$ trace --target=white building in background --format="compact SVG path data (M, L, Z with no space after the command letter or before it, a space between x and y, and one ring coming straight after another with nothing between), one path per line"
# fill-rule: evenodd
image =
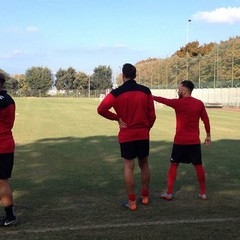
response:
M47 94L53 96L57 95L57 91L58 92L56 87L54 86L49 90L48 90Z
M118 86L118 84L116 83L113 84L113 89L116 89Z
M212 88L198 89L194 89L192 93L192 96L201 100L205 103L206 107L208 105L224 106L235 107L240 107L240 88L235 87L237 88ZM168 98L178 98L178 96L176 90L172 89L152 89L151 91L153 95L160 96Z

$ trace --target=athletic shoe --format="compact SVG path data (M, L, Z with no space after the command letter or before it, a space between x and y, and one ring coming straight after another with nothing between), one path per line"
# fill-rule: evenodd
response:
M16 217L15 217L11 219L6 218L0 219L0 227L2 227L15 226L17 223Z
M138 202L139 202L144 205L148 205L149 203L149 197L142 197L144 196L138 198Z
M137 209L136 205L136 201L131 201L127 200L125 201L121 204L121 205L126 208L133 211Z
M162 198L169 201L173 199L173 194L163 193L160 195L161 197Z
M208 199L207 194L199 194L198 197L202 200L207 200Z

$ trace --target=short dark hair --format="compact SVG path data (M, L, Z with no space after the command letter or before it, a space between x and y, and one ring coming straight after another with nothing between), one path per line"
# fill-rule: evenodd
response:
M181 83L182 86L190 90L190 92L192 92L195 86L194 85L192 82L193 81L187 80L183 80Z
M4 74L2 73L0 73L0 81L2 84L5 83L6 79Z
M123 75L127 78L135 79L136 77L136 70L135 66L131 65L133 64L127 63L123 65L122 71Z
M6 79L3 73L0 73L0 88L2 89L4 84L6 80Z

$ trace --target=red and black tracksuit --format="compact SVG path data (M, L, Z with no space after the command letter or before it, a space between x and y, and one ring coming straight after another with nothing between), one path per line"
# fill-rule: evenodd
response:
M117 121L120 117L125 124L126 122L127 128L120 128L118 136L119 143L128 142L138 140L145 140L149 139L149 130L153 125L156 118L153 99L150 89L142 85L137 84L135 80L128 80L116 89L112 90L103 100L97 109L99 114L108 119ZM112 107L115 111L115 113L110 111Z
M14 124L15 116L15 103L13 99L9 96L5 90L1 90L0 93L0 154L5 153L13 153L14 151L15 145L12 133L12 129Z
M205 127L206 133L210 133L210 125L209 118L206 111L205 107L202 101L192 97L185 97L177 99L170 99L159 97L154 96L153 99L158 102L166 105L173 108L176 114L176 133L174 139L175 144L183 145L196 144L200 144L200 140L199 119L203 121Z
M176 114L176 133L174 139L174 144L181 145L191 145L200 144L200 140L199 119L203 121L205 128L206 133L210 135L210 125L209 118L206 111L205 107L202 101L192 97L185 97L177 99L170 99L159 97L154 96L153 99L158 102L166 105L174 109ZM194 165L199 183L200 187L200 194L206 194L205 177L205 172L202 163L198 165ZM171 164L169 169L168 176L168 189L167 193L172 195L173 191L173 186L176 179L178 164Z

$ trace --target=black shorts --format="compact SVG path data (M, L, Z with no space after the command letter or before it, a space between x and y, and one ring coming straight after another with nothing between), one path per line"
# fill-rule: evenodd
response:
M11 177L14 161L14 153L0 153L0 179L9 179Z
M198 165L202 164L201 145L199 144L187 145L183 145L173 144L172 152L170 162L173 163L187 163L187 164L191 163L194 165Z
M121 156L122 158L131 160L137 157L140 159L142 159L148 156L149 154L149 140L137 140L135 141L128 142L122 143L120 143Z

